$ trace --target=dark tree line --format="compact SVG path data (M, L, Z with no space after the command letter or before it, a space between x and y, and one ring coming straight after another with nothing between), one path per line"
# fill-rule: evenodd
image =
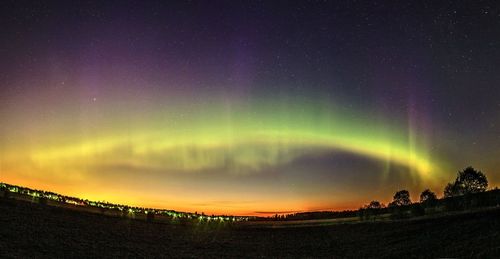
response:
M350 217L358 217L364 220L376 220L388 216L395 219L405 218L447 211L459 210L463 210L475 207L484 207L500 205L500 190L496 189L487 192L488 182L487 177L480 171L478 171L471 167L468 167L463 170L458 172L455 180L447 185L444 190L444 197L440 199L432 190L426 189L421 193L417 202L412 202L409 191L405 190L398 191L394 194L393 199L387 206L379 201L374 200L357 210L347 211L334 211L306 212L290 214L279 217L272 217L276 220L293 220L316 219L341 218Z
M375 200L359 209L358 214L361 219L376 219L379 215L389 213L392 218L401 218L424 215L426 212L433 212L437 209L444 211L467 209L474 207L478 207L495 206L500 205L500 191L496 189L490 192L486 192L488 185L487 177L482 172L470 167L468 167L463 170L458 172L456 179L452 182L447 184L444 190L444 198L439 200L435 193L428 189L425 190L421 193L419 202L411 203L410 193L406 190L397 191L393 197L393 199L386 208L381 202Z

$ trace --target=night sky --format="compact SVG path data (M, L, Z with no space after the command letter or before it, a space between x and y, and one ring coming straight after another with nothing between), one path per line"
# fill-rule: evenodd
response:
M458 170L470 165L485 172L492 187L500 184L500 5L494 1L306 1L294 4L289 1L225 1L95 1L1 1L0 9L0 181L84 198L143 206L210 213L251 214L257 215L275 212L355 209L374 199L387 203L398 189L409 189L415 202L423 189L430 188L441 196L446 183L453 180Z

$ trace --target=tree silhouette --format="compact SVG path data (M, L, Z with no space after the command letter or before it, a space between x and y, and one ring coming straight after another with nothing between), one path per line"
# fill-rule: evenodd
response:
M374 200L375 201L371 201L366 207L368 209L380 209L384 206L378 201Z
M430 206L434 205L437 200L437 198L436 194L428 189L425 189L420 195L420 203L425 205Z
M488 181L486 176L480 171L478 171L473 168L469 166L462 171L459 171L455 180L454 183L449 183L445 188L444 193L445 197L450 197L482 192L486 191L488 185Z
M456 184L454 183L448 183L445 188L444 191L444 196L445 198L450 197L452 197L460 195Z
M488 181L485 175L480 171L478 171L471 167L467 167L467 168L460 172L459 173L456 181L461 190L466 194L472 193L485 192L488 186Z
M378 201L374 200L369 203L369 204L364 206L358 210L358 215L360 216L361 220L365 219L369 219L373 217L375 218L381 213L381 209L385 208L384 207L384 205Z
M394 206L402 206L409 205L411 204L410 195L408 191L406 190L401 190L397 192L396 192L393 198L393 202L391 202L391 205Z

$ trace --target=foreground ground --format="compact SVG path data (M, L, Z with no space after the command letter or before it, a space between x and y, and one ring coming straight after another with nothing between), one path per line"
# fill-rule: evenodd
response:
M234 227L211 225L188 226L172 225L109 217L12 200L0 199L0 257L177 257L303 257L338 257L342 258L379 257L473 257L496 258L500 257L500 209L427 219L407 221L370 223L341 224L325 226L272 228L263 226L243 227Z

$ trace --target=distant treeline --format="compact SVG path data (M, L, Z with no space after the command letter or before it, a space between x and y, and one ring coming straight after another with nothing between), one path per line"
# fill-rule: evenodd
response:
M426 214L434 214L439 212L468 210L476 208L493 207L500 206L500 188L488 191L438 199L433 202L423 203L418 202L407 205L372 208L366 206L357 210L332 211L303 212L284 215L274 215L271 219L284 220L301 220L328 219L358 217L363 220L376 219L383 215L387 215L392 218L405 218L417 216L422 216Z
M358 216L358 211L356 210L348 210L344 211L325 211L307 212L303 212L291 214L289 214L282 216L278 215L277 217L275 214L274 218L277 218L285 220L297 220L322 219L343 218L354 217Z
M50 205L57 206L62 204L70 206L74 206L85 210L89 212L98 212L102 214L132 218L143 218L149 221L162 217L171 221L180 222L225 222L246 221L250 219L248 217L221 215L205 215L205 213L198 213L180 212L172 210L147 208L141 207L134 207L126 205L116 204L103 201L91 201L87 200L46 191L33 189L4 183L0 183L0 198L9 198L28 201L45 205Z
M468 167L463 170L458 172L456 179L452 182L447 184L444 189L444 198L438 199L435 193L427 189L421 193L419 202L412 203L408 190L401 190L395 193L393 200L387 206L375 200L357 210L335 211L304 212L285 215L275 215L269 218L276 220L296 220L329 219L339 218L358 217L362 220L375 220L384 218L397 219L421 216L428 214L433 214L452 211L470 210L470 209L500 206L500 190L497 188L487 191L488 183L487 176L471 167Z
M377 219L382 217L383 215L388 216L393 219L398 219L414 217L454 211L462 211L480 208L493 207L500 206L500 189L495 189L493 190L477 193L464 194L464 195L448 197L437 199L432 202L419 202L406 205L382 207L380 208L371 208L367 207L361 208L357 211L357 215L363 220Z

